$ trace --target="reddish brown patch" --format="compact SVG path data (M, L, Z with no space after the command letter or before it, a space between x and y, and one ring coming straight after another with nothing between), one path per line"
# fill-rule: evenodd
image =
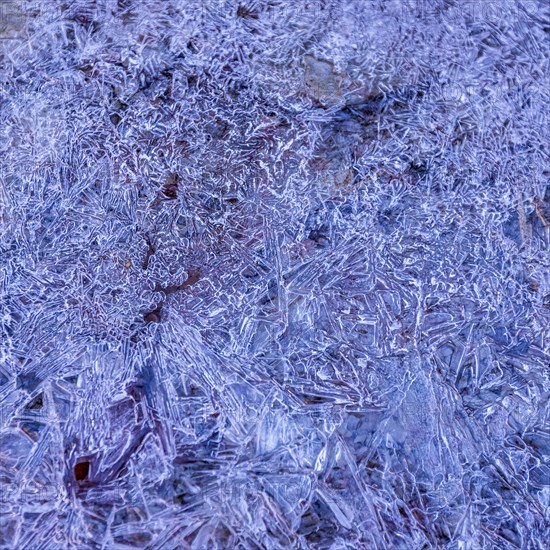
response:
M77 481L83 481L87 479L89 474L90 464L87 460L76 464L74 468L74 476Z
M239 6L237 10L237 16L241 18L257 19L260 17L259 16L257 12L248 8L244 6Z
M166 182L162 190L162 193L165 198L169 200L173 200L177 198L179 183L179 176L175 173L171 173L168 177Z
M200 271L196 269L190 269L188 273L188 277L184 283L185 287L193 285L197 283L200 279Z
M161 319L161 313L163 305L163 303L160 303L155 309L151 311L144 314L144 321L149 324L150 323L160 323Z

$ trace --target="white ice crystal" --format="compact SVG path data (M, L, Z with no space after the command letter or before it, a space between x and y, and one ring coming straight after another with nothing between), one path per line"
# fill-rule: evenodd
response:
M184 0L0 0L0 546L7 549L122 548L175 549L232 548L407 549L540 549L549 545L550 448L548 413L550 350L550 33L550 8L546 0Z

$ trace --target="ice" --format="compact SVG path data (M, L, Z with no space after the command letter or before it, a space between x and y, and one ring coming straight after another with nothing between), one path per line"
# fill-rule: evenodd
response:
M502 0L498 2L283 0L76 0L72 2L13 0L0 5L0 548L286 549L546 549L550 538L550 430L548 411L550 353L549 6L542 0Z

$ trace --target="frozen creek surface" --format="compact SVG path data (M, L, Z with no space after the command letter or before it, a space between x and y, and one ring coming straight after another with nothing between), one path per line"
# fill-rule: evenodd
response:
M547 1L361 0L86 0L1 2L0 50L0 546L5 549L404 549L548 549L550 492L549 359L550 335L550 78L550 10Z

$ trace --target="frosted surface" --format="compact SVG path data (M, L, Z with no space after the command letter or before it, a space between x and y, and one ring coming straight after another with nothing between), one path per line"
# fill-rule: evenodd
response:
M547 549L550 538L550 433L548 399L550 387L550 106L550 9L547 1L362 0L78 0L0 1L0 547L7 549L417 549Z

